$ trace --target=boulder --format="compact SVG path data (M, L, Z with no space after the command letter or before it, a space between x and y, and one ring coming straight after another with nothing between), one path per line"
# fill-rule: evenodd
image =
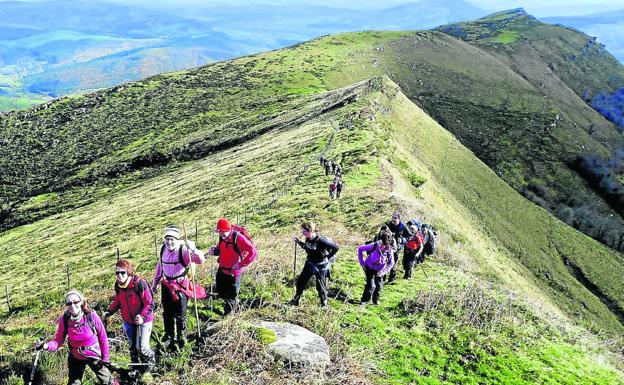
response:
M300 326L283 322L265 322L263 321L256 324L258 327L265 328L272 331L275 335L276 340L267 345L268 351L277 358L296 368L309 369L324 369L330 362L330 356L329 347L324 338Z

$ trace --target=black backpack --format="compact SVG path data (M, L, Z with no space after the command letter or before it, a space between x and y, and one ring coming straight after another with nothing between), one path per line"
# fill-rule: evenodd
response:
M151 294L153 294L150 287L144 279L141 279L135 275L133 277L134 284L133 287L134 290L139 296L142 300L142 294L145 290L149 290ZM155 305L153 300L148 311L146 317L153 312ZM115 282L115 291L117 295L120 293L120 287ZM163 273L164 275L164 270Z

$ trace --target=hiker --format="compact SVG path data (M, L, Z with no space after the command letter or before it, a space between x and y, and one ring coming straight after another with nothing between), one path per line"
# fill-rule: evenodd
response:
M401 221L401 216L399 212L394 212L391 217L391 221L386 224L386 225L393 234L393 236L396 242L396 247L394 250L394 261L392 269L388 275L388 284L394 281L396 277L397 266L399 253L407 241L412 235L408 229Z
M332 199L336 196L337 186L335 179L333 182L329 184L329 191L328 189L329 194L329 198Z
M415 263L422 263L421 257L424 247L423 237L417 224L411 223L409 227L413 235L408 239L405 246L403 258L404 279L410 279L412 274L413 268Z
M333 174L335 170L336 163L334 161L330 161L330 173L332 173Z
M254 261L257 255L257 249L253 244L245 228L237 225L232 226L227 219L222 218L217 221L216 230L220 236L217 245L209 249L208 253L212 255L218 256L218 263L219 267L216 274L216 290L220 298L224 299L224 314L226 315L232 312L235 307L240 289L243 269Z
M205 291L201 286L192 284L188 275L192 263L201 264L205 261L204 253L198 249L193 241L188 240L186 245L180 239L180 230L173 225L165 229L163 244L160 251L160 258L157 264L151 287L152 292L156 293L159 284L162 280L162 291L161 300L163 308L163 320L165 332L164 342L173 350L181 349L185 343L185 334L187 327L187 317L186 313L189 297L205 298ZM174 344L174 334L176 338Z
M374 305L377 305L383 288L383 280L385 275L391 270L394 265L394 257L395 249L391 246L393 237L391 232L387 231L382 231L379 235L379 239L374 242L359 246L357 250L359 263L364 270L366 278L366 284L361 299L361 305L368 303L372 299ZM369 255L364 260L364 253Z
M340 177L342 176L342 169L340 165L336 163L335 168L335 173L334 171L335 176Z
M90 309L83 295L75 290L71 290L66 293L64 300L67 308L59 319L57 331L54 339L45 343L41 341L34 346L38 350L56 351L62 346L67 336L69 348L68 355L68 385L80 385L87 365L92 369L100 385L118 384L117 380L114 380L109 367L109 348L107 336L103 323L94 310Z
M315 224L311 222L304 222L301 227L305 240L301 241L298 237L294 237L293 242L303 248L307 255L304 266L296 282L296 293L293 299L288 304L298 306L304 290L310 278L314 275L316 282L316 287L320 301L320 307L326 307L328 293L326 280L328 276L331 265L335 260L335 256L339 248L334 242L327 238L317 234Z
M320 157L320 162L321 166L324 166L325 162L325 158L322 154Z
M339 175L336 175L335 179L334 177L335 191L335 196L337 199L340 198L341 192L343 188L343 184L342 179Z
M115 298L103 316L104 322L118 310L121 310L121 315L124 322L123 327L130 346L130 358L132 363L146 363L145 369L152 370L155 364L155 355L150 346L150 338L152 330L154 315L154 304L149 285L146 280L135 275L130 262L121 258L116 264L115 274L116 280L114 287L115 291Z
M424 248L422 256L423 261L425 257L431 255L435 252L436 242L436 232L432 229L431 225L424 223L421 227L421 231L423 235Z
M326 159L324 167L325 169L325 174L326 176L329 175L331 168L331 161L327 160Z

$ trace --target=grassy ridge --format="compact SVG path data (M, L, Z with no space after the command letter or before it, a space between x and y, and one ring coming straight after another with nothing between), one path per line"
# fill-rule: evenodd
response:
M211 244L214 219L249 207L249 227L260 250L260 258L245 275L242 298L248 308L227 331L249 345L243 346L219 333L229 347L238 346L247 353L242 365L230 365L232 350L214 352L213 364L223 364L216 373L212 365L188 367L188 358L207 360L205 348L191 343L179 357L165 357L154 377L154 384L168 379L176 383L314 383L314 379L299 379L279 365L265 362L260 348L255 348L240 320L263 319L292 321L320 333L330 341L333 361L326 383L369 384L396 384L509 383L614 384L623 382L621 363L595 337L574 324L595 322L614 332L622 327L566 274L555 276L569 296L586 300L591 308L583 314L586 320L570 319L562 295L540 282L540 276L530 273L531 263L516 257L517 224L538 221L550 215L521 198L449 134L412 103L390 81L376 80L358 94L358 100L294 126L280 127L230 149L222 150L201 160L190 162L83 207L2 233L0 245L10 251L8 268L0 271L3 282L23 282L11 289L23 312L2 319L0 353L8 366L24 360L22 352L32 337L52 329L65 283L64 264L71 260L72 284L86 291L97 307L107 304L112 293L113 246L118 244L124 256L130 257L142 275L149 276L154 264L152 238L168 223L190 224L199 219L200 247ZM402 281L386 287L380 307L361 308L342 301L358 300L364 283L355 259L355 247L366 239L395 208L432 222L441 232L438 256L425 264L427 276L417 269L414 281ZM298 233L298 222L309 218L318 222L323 232L342 245L331 291L341 293L325 313L318 312L314 290L306 291L301 309L282 306L292 293L286 284L292 273L292 235ZM327 179L317 163L319 153L343 163L346 192L339 202L326 200ZM44 359L48 383L62 383L64 374L62 353ZM271 198L275 190L288 184L308 163L312 166L268 209L257 205ZM503 207L510 198L519 208L491 218L486 206ZM569 244L600 246L576 232L566 234ZM202 320L214 317L208 302L199 304ZM206 285L212 281L209 266L200 271L199 280ZM426 181L418 190L410 182L410 174L423 176ZM125 346L117 346L113 353L115 360L123 359ZM553 267L560 265L551 254L541 253ZM477 194L492 193L488 201L474 198ZM537 237L534 251L547 245ZM566 226L553 220L553 228L559 231ZM265 368L259 372L249 371L255 364ZM34 298L32 292L48 293ZM425 134L429 141L417 140Z
M583 102L572 80L580 79L593 87L607 87L605 77L592 74L607 73L614 79L624 73L622 67L594 49L585 50L584 35L558 27L548 26L534 20L526 26L517 24L531 18L524 14L483 19L480 23L490 25L520 34L518 40L509 44L458 39L439 32L364 32L329 36L290 48L216 64L189 71L162 75L81 98L64 100L26 112L10 113L1 119L0 134L10 156L0 158L0 179L4 181L2 195L8 197L2 207L5 228L28 222L65 208L85 204L97 186L110 185L111 179L121 181L153 175L161 165L177 159L177 143L193 135L221 137L224 129L247 133L247 126L288 111L290 100L298 95L325 91L384 74L400 85L408 96L451 132L517 190L535 189L543 193L538 202L554 213L582 202L595 202L590 211L599 216L617 215L567 165L580 154L590 152L605 155L624 142L613 126ZM69 197L33 207L26 198L76 188ZM555 62L555 58L574 54L584 59ZM242 119L236 127L222 127L234 119ZM540 47L540 54L532 53L533 46Z

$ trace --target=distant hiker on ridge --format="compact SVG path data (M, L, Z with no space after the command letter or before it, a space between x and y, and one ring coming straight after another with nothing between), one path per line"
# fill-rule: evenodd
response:
M62 346L67 336L69 348L68 353L68 385L80 385L87 365L94 372L100 385L118 384L117 380L114 380L108 367L109 359L109 346L106 332L102 322L95 311L91 310L80 292L71 289L65 296L65 303L67 308L59 319L57 331L54 339L45 343L41 341L36 344L35 348L51 351L55 351Z
M198 285L193 286L188 276L191 263L202 264L205 260L204 253L196 248L195 242L189 240L186 245L180 239L180 230L174 226L165 228L164 241L160 251L160 259L156 266L156 271L153 278L152 291L157 292L158 284L162 279L162 289L163 320L165 331L165 341L174 350L183 347L185 343L185 334L187 327L187 310L188 300L195 294L199 298L206 298L205 289ZM174 331L177 338L174 345Z
M288 304L298 306L300 299L310 278L314 275L316 282L316 287L320 301L321 308L327 306L327 298L328 294L326 281L331 263L335 262L335 256L339 248L334 242L327 238L317 234L315 224L311 222L304 222L301 227L305 240L301 241L298 237L294 237L293 242L303 248L307 255L304 266L296 282L296 294Z
M208 253L212 255L218 256L218 261L219 267L216 274L216 290L220 297L225 300L224 307L224 314L229 314L235 307L240 289L243 268L249 265L256 259L257 251L244 227L236 225L231 225L227 219L222 218L217 221L216 230L220 236L217 245L209 249Z
M336 187L335 194L336 199L340 198L342 190L343 190L343 182L341 176L337 175L336 176L334 179L334 183Z
M365 304L372 299L374 305L377 305L383 288L383 280L385 275L391 270L394 265L394 257L395 251L392 246L392 233L389 231L382 231L379 235L379 239L371 243L362 245L357 249L359 262L365 273L366 279L366 284L361 299L361 304ZM369 255L364 260L364 253Z
M124 330L130 344L130 358L132 363L147 363L147 369L151 370L155 364L155 355L150 346L150 338L152 330L154 315L154 305L150 287L147 281L135 275L130 262L121 258L116 264L115 274L116 280L114 287L115 291L115 297L108 310L103 316L105 320L117 311L121 309Z

